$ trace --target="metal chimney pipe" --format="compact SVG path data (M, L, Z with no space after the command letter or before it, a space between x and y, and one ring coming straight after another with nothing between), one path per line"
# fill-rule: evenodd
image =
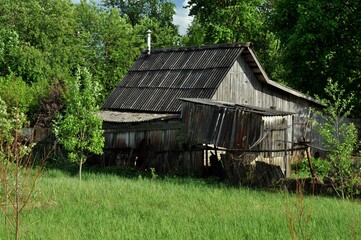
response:
M149 28L147 31L148 36L147 37L148 54L149 56L151 52L151 31Z

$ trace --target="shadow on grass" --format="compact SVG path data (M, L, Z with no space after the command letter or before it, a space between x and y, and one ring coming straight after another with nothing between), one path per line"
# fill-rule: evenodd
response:
M83 165L83 170L82 172L84 181L93 175L103 175L116 176L122 178L138 180L139 179L147 179L161 181L170 181L174 184L181 185L190 185L205 186L213 188L246 189L261 192L268 192L272 193L279 192L280 188L265 188L246 185L241 185L235 186L227 182L227 181L216 176L199 177L194 175L186 175L183 171L173 172L166 174L159 174L151 169L141 170L134 167L118 166L102 166L91 164L87 162ZM47 172L47 176L52 177L59 177L63 175L75 178L79 178L79 165L75 163L71 163L64 158L53 158L48 161L44 170Z
M223 180L215 176L201 177L194 176L185 174L181 172L174 172L166 174L160 174L155 171L151 169L141 170L134 167L118 166L102 166L90 164L86 162L83 166L83 172L82 170L83 180L88 179L89 176L94 175L103 175L116 176L122 178L138 180L139 179L146 179L160 181L170 181L174 184L181 185L200 185L218 188L235 188L228 184ZM48 161L44 170L46 175L54 178L63 176L67 176L75 178L79 177L79 165L75 163L71 163L64 159L55 159L53 158Z
M90 165L86 163L83 166L82 174L86 175L88 174L111 175L127 178L134 179L139 177L140 175L145 177L146 173L131 168L112 166L105 167ZM79 177L79 166L78 164L60 160L52 159L47 162L45 169L50 171L54 170L62 172L64 175L72 177Z

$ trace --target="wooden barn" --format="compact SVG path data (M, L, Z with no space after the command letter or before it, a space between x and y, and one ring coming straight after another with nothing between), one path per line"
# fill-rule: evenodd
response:
M251 146L257 143L255 150L276 150L294 147L296 143L302 141L303 137L311 139L306 117L309 112L309 107L318 108L323 107L319 102L299 92L270 80L257 59L249 43L244 44L233 44L162 49L155 49L150 52L143 52L103 105L103 109L100 113L104 121L104 126L106 143L104 158L106 163L135 166L142 168L154 167L161 172L166 172L181 168L189 172L202 173L202 168L209 162L204 160L208 151L202 151L194 146L201 144L211 144L216 148L251 150ZM277 144L267 142L262 134L267 126L267 120L273 128L273 135L278 131L282 137ZM219 111L234 113L223 115L230 123L217 130L215 123L202 126L203 122L214 120L213 114L217 115L216 120L223 116ZM215 139L214 131L221 131L222 141ZM185 147L190 140L194 140L194 145ZM193 123L200 127L194 128ZM199 115L195 114L199 109Z
M212 155L217 161L221 158L220 153L225 154L230 154L245 165L260 161L279 166L283 173L290 174L290 166L289 155L299 149L292 140L294 133L293 114L288 112L281 111L218 101L210 99L181 99L184 101L182 111L183 133L187 138L187 144L195 149L203 150L205 154L205 159L212 159ZM212 162L207 161L203 164L207 167L212 167L213 172L218 169L213 169Z

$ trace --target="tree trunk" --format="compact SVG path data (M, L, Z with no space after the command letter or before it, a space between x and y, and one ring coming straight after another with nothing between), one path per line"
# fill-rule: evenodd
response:
M310 152L310 148L308 146L306 152L308 162L311 175L311 176L313 179L317 179L317 178L316 174L312 165L312 160Z
M15 194L15 200L14 206L15 214L15 240L18 240L19 238L20 224L20 190L19 181L20 183L19 174L19 167L20 169L19 157L20 156L16 155L16 159L15 184L15 190L14 188Z
M79 169L79 181L81 185L82 177L82 168L83 162L84 162L82 157L80 158Z

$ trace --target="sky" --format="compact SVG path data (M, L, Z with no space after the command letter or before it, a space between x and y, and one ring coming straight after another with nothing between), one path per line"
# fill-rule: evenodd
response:
M187 0L175 0L176 8L176 13L173 17L173 22L175 25L179 25L179 32L181 35L185 35L188 27L191 23L193 19L193 18L188 16L189 10L190 9L186 9L182 6L186 6L187 4Z
M188 27L191 23L192 22L192 18L188 16L189 10L182 7L187 5L187 0L173 0L172 3L173 1L176 5L176 13L173 17L173 22L174 24L179 26L179 32L181 35L185 35ZM81 0L72 0L72 2L77 3L81 2L79 1ZM102 0L96 0L97 4L98 3Z

